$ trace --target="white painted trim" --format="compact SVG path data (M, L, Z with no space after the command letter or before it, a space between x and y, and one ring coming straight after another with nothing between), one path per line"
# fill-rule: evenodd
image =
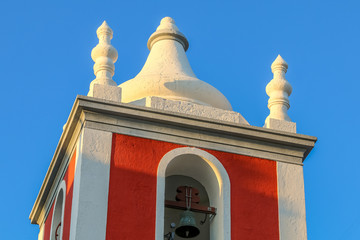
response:
M78 214L79 196L80 178L81 160L79 152L80 154L81 145L83 137L83 131L81 131L78 140L76 147L76 155L75 168L73 184L73 191L72 206L71 213L70 232L69 239L75 239Z
M205 188L209 196L210 204L217 208L217 214L212 221L210 229L210 240L219 240L217 239L227 240L231 240L231 222L230 199L230 179L225 169L218 159L207 152L197 148L185 147L177 148L165 154L161 160L158 167L157 178L156 228L155 239L157 240L164 239L164 212L165 190L165 177L176 174L167 172L170 163L178 164L173 160L182 155L196 155L201 162L199 165L206 166L214 175L216 179L212 179L213 182L203 180L208 177L202 175L204 171L197 171L197 174L191 173L194 171L190 171L176 172L182 175L191 177L200 182ZM196 164L194 161L192 167L196 169Z
M63 166L60 167L58 171L58 175L57 175L55 183L57 183L56 187L54 183L54 185L53 189L56 189L54 190L50 190L55 193L48 196L51 196L45 205L47 207L44 207L45 211L45 213L41 224L45 224L44 223L47 218L52 206L53 201L54 202L57 195L56 194L56 190L59 185L60 187L61 182L64 178L69 166L69 165L74 153L74 150L77 145L73 145L72 149L69 155L67 155L66 160L65 162L64 160Z
M45 224L44 223L40 225L39 229L38 240L44 240L44 228Z
M74 182L72 213L70 236L70 240L87 240L92 239L101 240L105 240L106 236L107 211L108 203L108 197L112 140L112 133L110 132L84 128L81 133L79 145L77 152L78 156L76 163Z
M76 114L71 112L62 134L59 142L42 185L40 189L39 193L29 217L32 224L43 224L46 219L52 203L55 197L56 190L66 172L68 164L70 160L79 138L80 132L83 126L84 118L84 114ZM75 117L76 121L73 121Z
M61 222L60 239L62 239L63 230L64 222L64 212L66 196L66 183L63 179L59 186L54 203L53 213L52 216L51 225L50 236L50 240L54 239L52 237L54 233L53 230L53 225L54 217L56 213L56 209L58 202L58 197L61 191L63 196L61 210Z
M306 220L305 203L304 183L303 174L303 167L298 165L292 164L287 163L277 162L277 171L278 193L279 219L279 230L280 240L306 240L307 238Z

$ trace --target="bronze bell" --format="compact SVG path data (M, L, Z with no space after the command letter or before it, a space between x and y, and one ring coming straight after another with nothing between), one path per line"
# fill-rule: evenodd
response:
M186 238L192 238L197 236L200 232L199 228L196 225L196 223L194 215L190 210L185 210L181 215L179 226L175 231L175 232L179 237Z

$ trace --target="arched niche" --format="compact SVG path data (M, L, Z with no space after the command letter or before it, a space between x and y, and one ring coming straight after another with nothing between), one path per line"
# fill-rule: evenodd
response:
M63 218L64 212L65 199L66 191L66 184L64 180L60 184L55 201L55 203L53 213L51 224L51 229L50 240L58 240L62 239L63 235L62 236L63 230L63 225L64 216Z
M175 175L189 177L194 179L200 183L205 188L209 198L210 206L217 207L217 214L211 222L210 225L210 240L216 240L221 239L226 240L230 240L230 235L231 223L230 218L231 214L230 209L230 181L227 172L219 160L212 155L205 151L200 149L188 147L184 147L175 149L165 154L159 163L157 177L157 190L156 233L156 240L164 239L164 219L165 205L164 207L165 196L166 178Z

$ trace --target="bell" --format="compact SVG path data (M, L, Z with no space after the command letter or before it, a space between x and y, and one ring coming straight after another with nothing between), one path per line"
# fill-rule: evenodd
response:
M179 226L175 231L175 232L179 237L186 238L192 238L197 236L200 232L199 228L196 225L196 223L193 212L189 211L191 210L185 210L181 215Z

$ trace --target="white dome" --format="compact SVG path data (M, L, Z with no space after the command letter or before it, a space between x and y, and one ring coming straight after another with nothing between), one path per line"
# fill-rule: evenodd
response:
M169 17L165 17L161 21L160 25L155 33L151 35L148 41L148 46L150 53L145 64L139 74L134 78L123 83L119 86L122 90L122 102L129 103L147 97L153 96L173 100L180 100L214 107L227 110L232 110L230 103L221 92L209 84L198 79L193 72L187 58L185 52L189 45L187 40L183 34L177 28L173 19Z

